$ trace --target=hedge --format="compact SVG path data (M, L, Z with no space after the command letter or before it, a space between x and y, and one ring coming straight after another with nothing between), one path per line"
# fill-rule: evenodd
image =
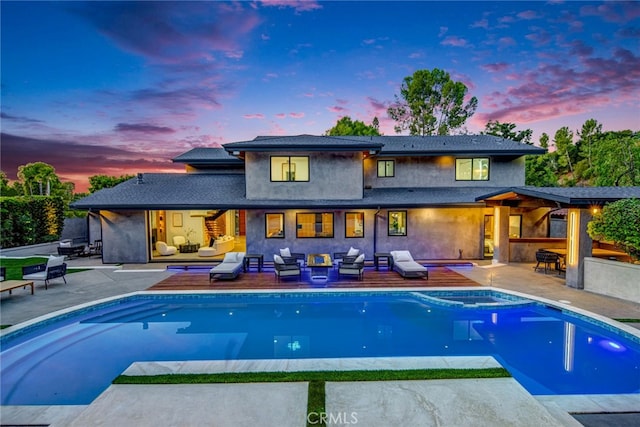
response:
M59 240L64 224L64 200L58 196L21 196L19 197L0 197L0 248L8 248L54 241Z

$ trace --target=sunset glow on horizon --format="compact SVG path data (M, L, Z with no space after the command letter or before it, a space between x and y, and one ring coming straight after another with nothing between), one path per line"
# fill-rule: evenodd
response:
M478 97L478 112L466 123L468 133L479 133L491 119L516 124L518 130L532 129L535 143L544 131L551 136L564 125L575 133L587 119L596 119L607 130L640 130L640 2L550 1L546 2L328 1L275 0L227 2L136 1L130 2L1 2L1 170L15 180L18 166L37 161L52 164L61 180L75 182L77 192L87 191L89 176L100 174L116 176L141 172L184 172L184 165L171 163L171 159L195 147L212 147L265 135L323 134L345 115L368 124L377 116L383 134L394 135L394 123L386 113L405 77L420 69L440 68L468 86L470 95Z

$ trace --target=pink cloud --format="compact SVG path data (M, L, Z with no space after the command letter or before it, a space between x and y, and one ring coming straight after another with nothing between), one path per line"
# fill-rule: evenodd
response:
M311 0L261 0L260 2L263 6L270 7L287 8L291 8L298 12L304 12L322 9L322 6L318 2Z
M265 118L264 115L260 113L255 113L257 114L247 114L243 115L243 118L248 119L259 119L261 120Z
M514 38L510 37L502 37L498 40L498 44L500 48L506 48L508 47L517 45L517 43Z
M305 113L301 112L297 112L299 113L289 113L289 115L291 118L300 119L305 117Z
M489 28L489 24L487 19L485 18L482 19L475 22L471 24L471 28L481 28L485 29L485 30Z
M287 117L286 113L279 113L274 116L278 119L285 119Z
M327 110L333 113L343 113L347 111L347 109L343 107L339 106L329 106L331 107L327 107Z
M482 70L493 73L504 72L509 66L510 65L504 62L501 62L497 63L480 65Z
M469 45L467 40L466 39L455 36L447 36L441 43L442 45L447 46L462 47L466 47Z
M508 88L504 91L491 93L481 99L480 106L492 108L491 112L474 115L474 121L483 125L490 120L498 120L504 122L527 123L606 108L611 106L627 104L636 109L640 98L640 58L631 51L617 48L609 58L592 58L582 57L579 67L567 67L559 65L543 65L533 70L528 71L517 80L521 83Z
M640 17L640 4L636 1L629 1L627 2L605 2L601 4L589 4L580 8L580 14L583 16L597 16L609 22L616 23L625 23L630 22Z
M542 16L539 13L533 10L528 10L521 12L516 15L519 18L523 20L527 20L538 19Z

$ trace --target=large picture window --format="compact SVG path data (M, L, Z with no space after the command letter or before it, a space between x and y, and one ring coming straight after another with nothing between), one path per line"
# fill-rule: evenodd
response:
M272 156L270 165L271 169L271 181L281 182L285 181L309 181L309 157L307 156L298 157L294 156Z
M389 211L388 216L388 236L407 236L407 211Z
M301 238L334 238L334 217L333 213L298 213L296 216L296 237Z
M265 216L265 238L285 238L284 229L284 213L267 213Z
M458 158L456 161L456 180L461 181L478 181L489 180L489 158Z
M395 160L379 160L377 163L377 170L378 168L377 177L394 177L395 173Z
M345 217L345 238L359 238L364 237L364 212L346 212Z

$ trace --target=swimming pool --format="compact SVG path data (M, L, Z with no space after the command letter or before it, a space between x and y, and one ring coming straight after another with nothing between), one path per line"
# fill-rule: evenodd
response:
M483 290L477 291L372 292L328 292L180 294L139 293L55 317L3 335L1 356L1 405L55 405L88 404L134 361L379 357L492 355L532 394L607 394L640 393L640 338L598 321L593 323L586 317L500 292Z

